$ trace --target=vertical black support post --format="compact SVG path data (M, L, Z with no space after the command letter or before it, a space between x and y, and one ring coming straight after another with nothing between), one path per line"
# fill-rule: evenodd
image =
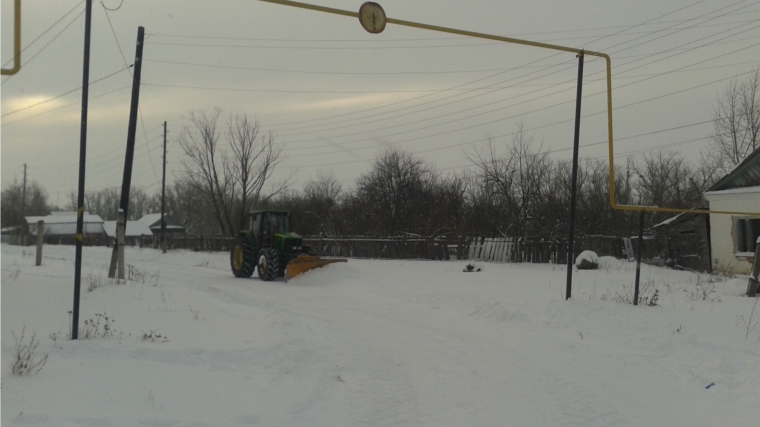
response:
M88 105L89 74L90 52L90 43L92 4L92 0L86 0L85 28L84 43L83 76L81 111L80 142L80 154L77 211L75 266L74 297L72 315L72 325L71 336L72 340L78 339L78 329L80 294L82 253L85 180L86 148Z
M165 236L166 229L165 210L165 190L166 168L167 161L166 156L167 130L167 122L165 121L163 125L164 129L163 148L163 162L162 185L161 212L161 235L160 239L162 251L165 253L166 251Z
M24 220L25 216L25 211L26 193L27 171L27 165L26 163L23 165L24 169L23 177L22 198L22 202L21 215L22 221Z
M638 238L638 243L637 260L635 280L634 293L633 305L638 305L639 295L640 273L641 260L642 256L643 248L643 237L644 215L645 211L641 209L640 214L640 220Z
M582 87L584 56L583 49L578 55L579 60L578 73L575 124L572 168L571 195L568 224L568 242L567 267L566 300L571 298L573 264L574 260L574 227L576 206L578 162L579 140L581 112Z
M120 204L120 209L124 210L125 221L127 221L128 215L128 208L134 151L139 100L142 50L143 52L144 27L140 26L138 30L134 68L132 92L128 130L127 143Z

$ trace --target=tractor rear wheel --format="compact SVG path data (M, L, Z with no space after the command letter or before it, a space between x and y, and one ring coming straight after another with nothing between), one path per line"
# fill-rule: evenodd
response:
M236 239L235 244L231 250L230 261L232 271L235 277L242 278L246 278L251 277L255 268L254 259L250 243L246 237L241 236Z
M275 279L279 272L279 261L277 253L274 248L263 248L259 251L258 260L258 274L260 279L266 281L270 281Z

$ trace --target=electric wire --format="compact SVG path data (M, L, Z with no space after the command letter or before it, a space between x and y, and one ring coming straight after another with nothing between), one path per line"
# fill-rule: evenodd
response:
M30 42L20 50L20 53L23 53L26 49L30 47L51 30L59 23L71 13L83 4L86 0L82 0L81 2L76 5L57 20L41 33L33 40ZM3 66L4 67L8 66L15 59L15 55L14 57L4 63Z
M51 45L61 35L75 22L86 12L82 11L72 20L60 31L38 51L33 55L29 59L25 60L22 66L27 66L31 62ZM11 80L15 76L19 73L11 75L6 76L7 78L0 83L0 86Z
M106 7L103 1L101 0L100 3L103 8L105 14L112 34L117 45L120 54L123 60L124 64L127 64L127 61L122 49L119 41L111 21L109 11L116 11L120 9L124 1L122 0L118 7L114 9L110 9ZM141 127L145 135L145 126L141 107L138 103L138 113L140 117ZM148 151L150 160L151 167L154 175L157 179L157 175L153 161L152 154L148 145L147 147ZM130 70L130 77L132 74Z
M17 113L23 111L45 104L82 89L82 86L79 86L64 93L30 105L23 107L1 115L0 117L6 117ZM90 82L90 84L94 84L107 79L116 75L130 68L132 66L129 65L117 71L105 76Z

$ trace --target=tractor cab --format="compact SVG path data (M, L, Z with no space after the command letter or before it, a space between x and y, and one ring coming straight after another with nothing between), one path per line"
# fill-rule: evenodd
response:
M290 213L281 211L255 211L251 213L251 225L250 230L255 236L260 246L268 245L269 246L273 245L274 236L278 234L282 235L286 235L290 234Z

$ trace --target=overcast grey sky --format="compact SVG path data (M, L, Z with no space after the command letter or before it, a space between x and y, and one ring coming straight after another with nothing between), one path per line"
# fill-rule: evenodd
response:
M332 171L348 187L368 166L382 147L399 146L418 154L444 172L460 172L470 167L465 153L471 153L489 137L500 143L509 143L519 121L556 158L571 157L577 59L571 54L388 25L382 35L367 34L355 19L248 0L104 0L93 5L86 190L94 190L121 185L132 79L125 65L134 61L137 26L144 26L146 33L133 183L151 193L160 190L162 122L169 122L168 181L180 174L180 149L176 141L191 111L222 109L223 115L244 113L257 118L263 131L273 131L287 158L274 178L281 179L293 172L299 185L315 177L317 170ZM612 57L614 124L616 162L660 150L674 150L694 160L706 149L715 101L732 78L741 78L760 65L760 1L702 0L534 0L529 2L429 0L380 0L388 17L604 52ZM47 189L51 202L65 204L66 195L77 187L83 38L85 3L81 0L23 0L22 70L15 76L2 76L2 186L22 178L24 162L28 165L28 177ZM586 57L580 155L606 158L606 104L603 60ZM12 0L2 0L2 61L6 69L12 57ZM360 0L308 0L313 4L358 11Z

